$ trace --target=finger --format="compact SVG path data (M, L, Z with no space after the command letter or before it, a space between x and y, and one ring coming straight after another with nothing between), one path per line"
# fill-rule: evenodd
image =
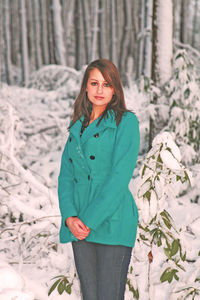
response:
M78 223L76 224L77 228L76 226L77 230L79 230L86 233L88 232L88 230L83 223Z
M90 230L89 227L88 227L79 219L78 223L82 229L86 230L86 231Z
M73 233L78 239L82 238L80 239L85 239L89 234L89 232L85 233L86 232L82 232L74 231Z

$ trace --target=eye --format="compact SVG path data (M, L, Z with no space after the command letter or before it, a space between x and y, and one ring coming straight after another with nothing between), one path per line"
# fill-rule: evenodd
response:
M91 82L92 87L93 86L97 86L97 82Z
M111 84L110 84L106 82L105 84L104 82L104 87L112 87Z

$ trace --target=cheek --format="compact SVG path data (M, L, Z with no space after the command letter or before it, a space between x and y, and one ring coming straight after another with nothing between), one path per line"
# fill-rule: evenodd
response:
M109 91L107 94L108 99L111 100L113 96L114 92L115 91Z

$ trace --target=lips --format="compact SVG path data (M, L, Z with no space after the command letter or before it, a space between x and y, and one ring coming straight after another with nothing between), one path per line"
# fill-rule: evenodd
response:
M101 100L105 98L101 96L100 96L95 96L94 98L98 100Z

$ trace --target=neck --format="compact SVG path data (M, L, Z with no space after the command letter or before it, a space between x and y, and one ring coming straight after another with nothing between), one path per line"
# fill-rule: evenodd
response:
M90 118L90 122L94 121L95 120L101 116L101 115L104 111L106 107L107 106L94 106L93 104L93 106Z

